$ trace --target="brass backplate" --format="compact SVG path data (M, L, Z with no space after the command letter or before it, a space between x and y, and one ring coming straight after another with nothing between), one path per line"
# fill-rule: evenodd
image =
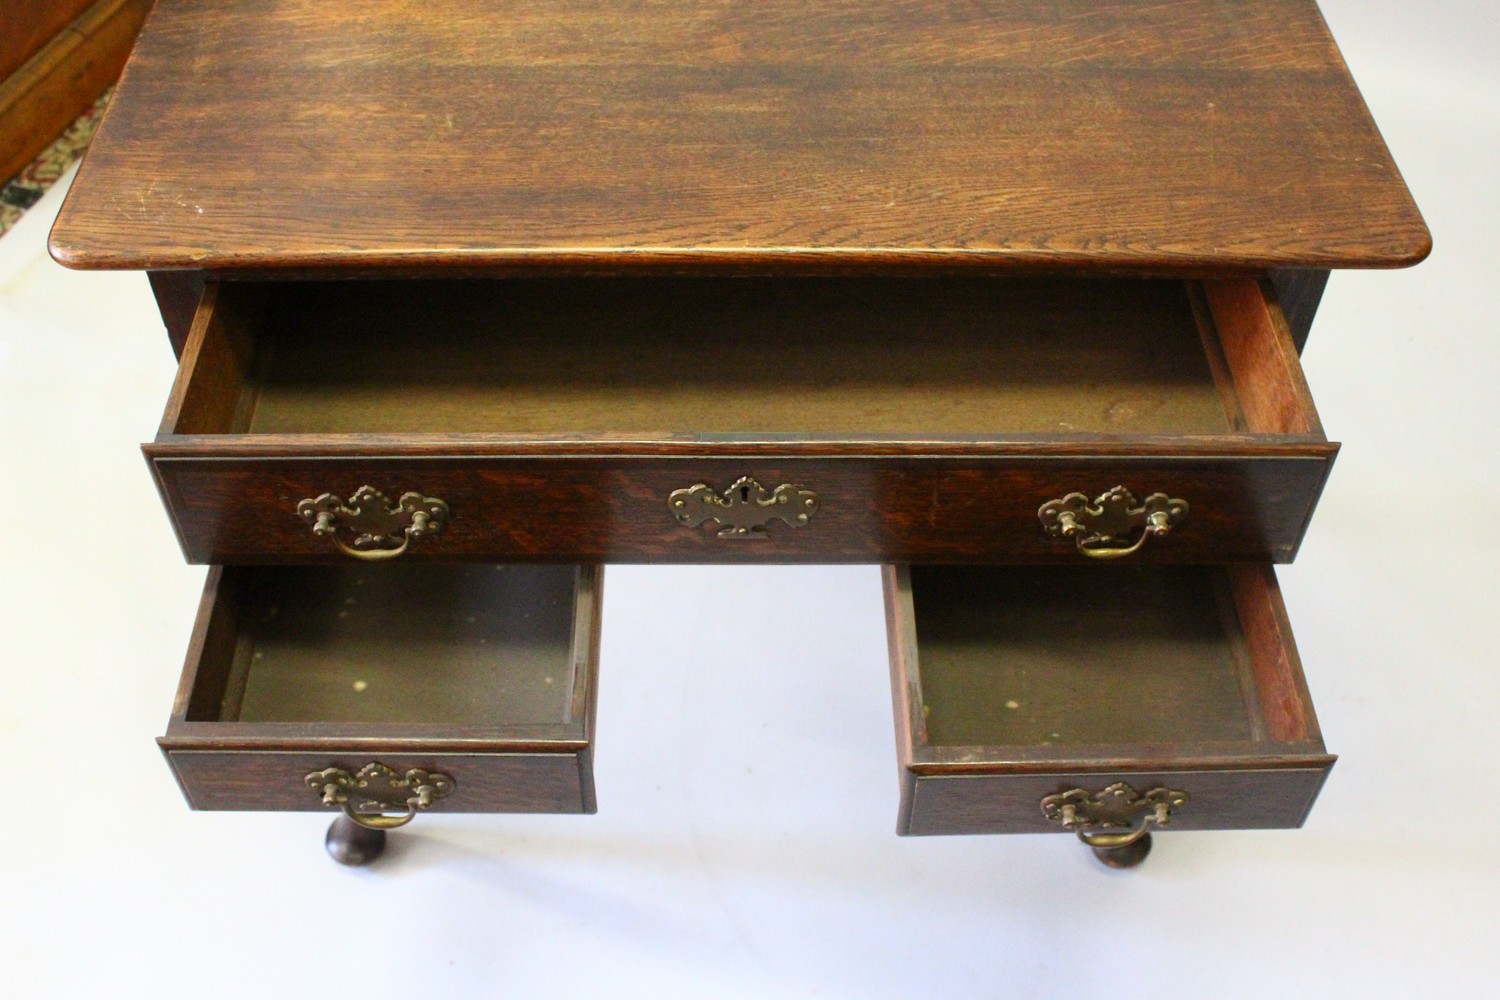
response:
M1150 537L1165 535L1188 515L1189 506L1185 501L1160 493L1152 494L1141 504L1126 487L1117 486L1090 502L1086 494L1077 492L1049 501L1039 509L1038 516L1048 536L1073 539L1080 553L1098 558L1109 558L1134 552Z
M394 504L381 492L367 485L355 491L347 502L331 493L300 501L296 512L311 524L314 535L331 539L337 546L352 555L370 558L396 555L404 551L411 540L440 532L448 519L448 506L443 500L408 491ZM352 538L351 543L345 544L339 537L340 532Z
M668 497L669 510L680 524L694 528L712 519L721 526L717 537L732 540L749 540L767 537L767 526L771 520L779 520L793 527L804 527L819 508L820 501L817 494L793 484L782 484L769 492L753 478L742 477L720 494L702 482L689 488L675 490Z
M1092 793L1082 788L1072 788L1043 798L1040 804L1045 818L1077 832L1097 832L1138 829L1148 822L1166 826L1173 810L1188 803L1187 793L1158 786L1140 794L1126 782L1117 782L1096 793Z
M355 820L395 810L405 811L409 815L450 794L455 789L455 781L451 776L438 772L412 768L402 773L382 763L371 762L352 774L345 769L334 767L308 774L304 780L307 786L320 796L324 805L339 805Z

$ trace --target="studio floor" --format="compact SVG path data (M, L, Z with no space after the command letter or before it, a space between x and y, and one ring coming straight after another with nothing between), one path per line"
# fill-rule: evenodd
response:
M1489 518L1500 494L1500 337L1496 337L1500 74L1492 58L1500 33L1483 4L1381 5L1329 0L1323 9L1435 236L1435 254L1414 271L1335 274L1303 360L1326 431L1345 444L1298 559L1279 574L1327 745L1342 757L1302 831L1162 834L1140 870L1108 872L1068 836L898 838L896 775L880 583L876 567L611 567L606 574L594 816L426 816L393 837L387 856L367 870L336 867L322 850L327 815L191 813L153 743L167 719L205 570L184 565L137 446L153 435L175 368L153 301L140 273L70 273L49 260L44 245L66 178L0 240L0 477L8 511L0 531L0 754L11 766L0 847L0 994L9 998L401 995L599 998L1226 997L1487 997L1500 975L1499 799L1487 769L1500 755L1500 568Z

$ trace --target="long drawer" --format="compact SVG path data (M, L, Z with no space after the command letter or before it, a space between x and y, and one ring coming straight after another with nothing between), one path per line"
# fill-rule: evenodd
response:
M210 284L201 301L159 436L144 448L188 559L198 562L326 561L347 557L514 561L1077 562L1091 556L1151 562L1289 561L1295 553L1338 447L1325 439L1270 284L1253 280L831 279L585 279Z

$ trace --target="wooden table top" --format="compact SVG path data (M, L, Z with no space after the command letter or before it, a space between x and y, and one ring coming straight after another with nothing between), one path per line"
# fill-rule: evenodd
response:
M942 267L1208 271L1406 266L1427 255L1431 238L1312 0L457 0L329 2L325 0L159 0L52 234L52 253L66 265L89 268L641 269L847 272Z

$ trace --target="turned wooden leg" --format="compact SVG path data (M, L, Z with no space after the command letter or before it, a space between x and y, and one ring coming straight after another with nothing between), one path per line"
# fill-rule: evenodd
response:
M325 847L332 858L342 865L357 866L371 863L381 855L386 845L386 830L372 829L354 822L345 816L340 816L331 823L325 837Z
M1130 843L1117 847L1092 847L1095 857L1108 867L1119 869L1131 868L1139 865L1150 853L1152 842L1151 834L1146 833Z

